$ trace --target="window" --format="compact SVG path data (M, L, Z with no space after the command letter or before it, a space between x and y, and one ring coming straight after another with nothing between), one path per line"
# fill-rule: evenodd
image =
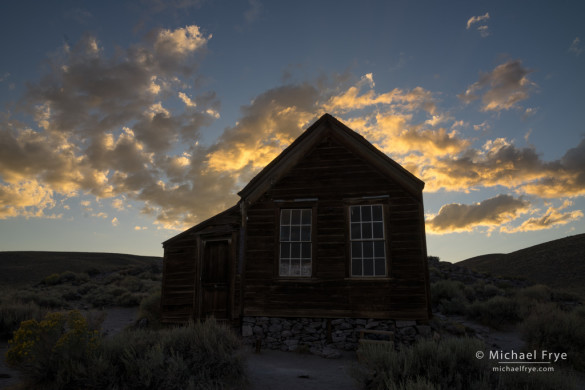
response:
M384 228L383 205L360 205L358 206L350 206L350 233L351 255L351 276L356 277L381 277L386 276L386 261Z
M280 251L279 276L296 277L310 277L312 269L312 252L311 231L312 209L282 209L280 216Z

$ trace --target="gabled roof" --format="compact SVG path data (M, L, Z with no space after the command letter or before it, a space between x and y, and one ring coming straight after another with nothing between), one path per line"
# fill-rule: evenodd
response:
M334 139L374 167L387 177L397 182L410 193L418 199L422 198L423 181L419 179L370 143L362 136L349 128L334 117L326 113L312 125L253 178L238 194L248 204L253 203L275 183L287 174L290 169L303 159L311 149L323 139L329 136Z
M162 243L163 247L172 242L190 235L201 231L206 228L216 224L221 225L229 222L233 220L235 223L239 223L240 215L240 210L239 203L224 211L211 217L167 240Z

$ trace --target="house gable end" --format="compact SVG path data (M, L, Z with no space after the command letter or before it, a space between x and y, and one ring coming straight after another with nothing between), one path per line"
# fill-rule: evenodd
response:
M329 114L325 114L310 127L257 175L238 193L246 204L251 204L257 200L306 156L326 137L331 137L357 156L366 161L387 177L397 182L415 197L422 201L422 191L424 183L379 150L363 137L340 122Z

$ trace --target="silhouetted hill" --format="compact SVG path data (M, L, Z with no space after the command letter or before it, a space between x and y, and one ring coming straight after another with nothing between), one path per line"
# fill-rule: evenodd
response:
M89 269L96 269L102 272L112 271L123 267L134 266L142 266L152 264L160 264L163 259L159 257L141 256L125 254L81 252L56 252L34 251L5 251L0 253L0 286L10 285L15 286L39 282L49 275L66 271L79 272L85 272Z
M495 275L510 277L522 277L537 283L545 284L555 288L568 289L585 293L585 233L548 242L506 254L491 254L479 256L462 261L455 264L481 272L488 272Z

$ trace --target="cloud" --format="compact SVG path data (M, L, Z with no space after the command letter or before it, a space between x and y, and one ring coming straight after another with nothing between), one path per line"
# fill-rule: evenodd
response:
M191 25L183 28L178 28L174 30L166 29L162 29L158 31L154 44L154 56L157 58L171 58L178 62L178 60L182 59L203 47L212 36L204 36L199 27L195 25Z
M470 148L465 149L458 154L433 159L415 167L415 172L421 176L426 182L425 191L437 191L441 189L452 191L472 191L480 188L501 187L512 189L520 193L532 195L546 199L585 196L585 138L574 148L569 149L561 159L546 162L542 160L533 146L522 148L518 148L511 142L503 138L486 141L480 149Z
M500 65L490 72L481 75L479 81L469 86L466 92L457 96L467 104L479 98L477 92L485 89L482 98L482 111L496 111L507 110L517 107L519 102L528 98L531 88L536 85L529 80L527 76L531 71L523 67L521 61L517 60L513 60Z
M489 29L486 23L490 19L490 15L486 11L486 14L478 16L474 16L468 19L466 27L469 30L473 24L479 23L480 24L477 28L477 29L480 33L481 37L485 38L486 37L490 35Z
M571 201L565 201L561 206L557 208L550 206L545 213L538 217L530 218L522 222L521 226L513 227L502 227L502 231L509 233L524 232L529 231L544 230L559 226L565 225L583 218L584 215L582 211L578 210L563 212L560 211L572 205Z
M492 230L503 224L509 223L528 211L530 203L522 198L515 198L509 195L499 195L497 196L471 205L467 205L455 203L442 206L437 215L431 216L426 220L427 232L434 234L443 234L456 232L471 231L479 227L486 227Z
M126 209L126 207L124 199L117 198L113 200L112 201L112 207L119 211L122 211Z
M119 221L117 217L114 217L111 221L112 226L117 227L119 225Z
M486 12L486 14L478 16L474 16L468 19L467 24L467 29L470 29L471 26L476 23L481 22L485 20L489 20L490 16L489 13Z
M179 97L187 107L195 107L198 105L193 101L192 101L190 97L184 93L183 92L179 92L178 95Z
M45 210L52 203L41 199L53 199L56 194L68 198L85 192L101 198L108 198L120 195L139 200L148 200L158 205L156 196L164 197L166 192L195 187L184 176L189 170L190 161L185 161L185 154L198 140L199 129L210 124L218 115L219 102L212 91L189 97L194 106L182 110L165 108L165 97L178 95L187 83L198 64L194 54L203 50L211 36L202 33L196 25L173 30L157 30L143 41L126 49L119 48L114 56L108 57L95 37L87 35L73 46L66 45L51 61L50 70L39 82L30 84L19 109L35 121L25 124L4 115L0 122L0 178L5 184L5 196L30 187L27 183L37 183L38 187L45 189L44 197L27 197L37 200L38 210ZM28 207L15 207L3 210L3 215L45 215ZM158 183L161 177L167 179L173 184L160 193ZM174 207L162 201L162 206ZM179 144L184 150L176 150ZM188 198L196 198L191 192Z
M80 24L87 24L89 20L90 20L94 17L90 11L80 8L75 8L69 10L64 13L64 17L67 19L70 19L75 21Z
M250 0L248 1L250 8L245 11L244 16L247 22L251 23L257 20L260 14L262 9L262 5L259 0Z
M582 49L580 38L578 37L576 37L571 44L568 50L570 52L578 56L583 52L583 47Z
M323 105L324 109L330 112L340 112L344 113L349 111L362 109L374 106L387 106L391 105L398 109L413 110L421 108L433 115L436 110L435 102L430 91L417 87L409 91L404 91L397 88L389 92L381 94L376 94L374 87L373 75L370 73L363 76L357 84L349 88L342 94L333 96ZM368 89L364 93L362 89Z
M43 185L35 180L24 180L15 183L9 184L0 183L0 219L5 219L18 216L28 218L32 217L53 218L61 217L54 214L46 214L44 210L51 210L56 204L53 190L49 187Z
M52 61L49 72L38 82L31 84L19 109L32 120L26 124L4 115L0 121L0 214L4 219L18 216L49 217L56 214L53 209L65 199L87 195L108 200L114 209L123 210L129 203L142 205L140 212L152 218L158 228L181 230L221 211L237 202L237 193L253 176L299 136L306 127L326 111L335 115L426 182L426 191L468 191L480 188L498 187L521 194L563 198L583 195L585 191L585 140L557 161L544 162L533 147L519 148L505 138L488 140L480 147L473 147L476 140L460 132L471 126L441 108L437 94L423 88L378 90L371 73L355 78L346 74L281 85L262 92L242 108L237 122L225 127L216 142L210 145L199 144L200 131L220 116L220 102L214 92L198 92L196 82L199 62L211 37L194 25L178 29L153 31L140 42L127 48L119 48L114 56L109 56L96 37L86 36L73 46L64 48ZM509 197L485 201L477 205L448 205L432 218L432 229L441 233L492 226L498 221L506 223L521 215L524 198ZM482 99L484 110L512 109L528 96L531 83L519 61L511 61L497 67L469 88L462 100ZM448 223L458 213L465 224ZM487 128L485 122L477 128Z

